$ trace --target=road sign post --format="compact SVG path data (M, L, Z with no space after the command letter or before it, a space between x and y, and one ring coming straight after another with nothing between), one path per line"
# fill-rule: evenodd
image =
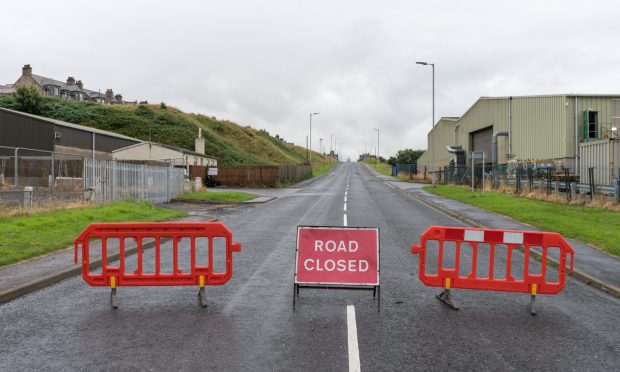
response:
M379 232L379 228L298 226L294 280L293 303L294 309L299 295L299 288L354 289L371 290L378 300L378 304L380 308L380 288L379 280L380 264Z

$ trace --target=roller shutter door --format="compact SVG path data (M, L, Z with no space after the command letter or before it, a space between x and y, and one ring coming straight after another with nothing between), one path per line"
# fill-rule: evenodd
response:
M491 162L492 152L492 143L493 127L492 126L470 133L472 146L472 150L477 152L484 151L486 155L487 162Z

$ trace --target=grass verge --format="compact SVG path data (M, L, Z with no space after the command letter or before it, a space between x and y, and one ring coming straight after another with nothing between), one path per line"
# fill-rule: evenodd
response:
M190 192L179 195L177 199L189 201L211 202L214 203L238 203L253 199L257 197L257 195L241 192L218 192L200 191L198 192Z
M336 161L329 161L331 162L321 163L316 163L316 162L312 164L312 176L315 177L319 176L327 172L340 163Z
M392 169L392 165L382 162L376 163L375 158L371 157L369 158L364 159L364 162L377 170L384 175L391 176Z
M144 202L120 202L107 205L77 209L61 210L38 213L22 216L0 217L0 266L6 265L37 256L66 248L72 244L76 236L89 224L95 222L147 222L162 221L184 216L184 213L167 209L155 208L152 204Z
M615 256L620 256L620 212L605 209L562 204L529 199L497 192L487 192L483 195L479 193L472 194L470 189L463 187L444 185L438 185L434 188L428 187L424 188L430 192L444 197L469 204L510 217L514 219L537 227L542 230L561 233L565 237L572 238L597 247Z

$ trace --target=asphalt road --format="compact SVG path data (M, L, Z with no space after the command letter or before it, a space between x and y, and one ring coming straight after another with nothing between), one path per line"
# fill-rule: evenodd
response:
M375 178L360 164L346 163L304 188L267 204L235 207L220 215L244 250L234 256L234 278L224 286L207 288L208 308L199 308L196 299L197 287L177 287L119 288L120 308L114 311L109 308L109 289L89 287L77 276L0 306L0 370L198 370L241 371L347 371L349 367L350 328L356 329L361 371L423 370L618 370L620 365L620 301L569 277L565 291L556 296L538 296L538 316L532 317L527 310L529 296L525 294L455 290L454 295L462 309L458 311L450 310L435 299L438 289L424 287L417 278L417 257L412 255L409 248L429 225L461 225L458 221L406 196ZM381 246L381 312L370 292L302 289L296 311L292 310L292 288L296 226L301 225L343 226L345 212L348 225L379 227ZM346 315L349 304L353 306L356 320L353 324ZM345 189L347 193L347 211L343 205Z

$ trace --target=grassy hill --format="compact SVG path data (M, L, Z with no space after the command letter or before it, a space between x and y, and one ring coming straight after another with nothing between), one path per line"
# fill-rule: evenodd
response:
M194 150L194 140L200 127L206 140L206 154L217 157L221 165L275 165L303 163L307 157L305 148L284 143L279 139L271 136L267 131L239 125L226 120L220 120L200 114L189 114L172 107L162 108L158 105L111 106L85 102L78 102L49 97L42 97L41 116L97 128L114 132L148 141L150 129L152 141ZM0 107L18 109L13 96L0 96ZM314 168L330 161L328 158L313 151L312 159Z

